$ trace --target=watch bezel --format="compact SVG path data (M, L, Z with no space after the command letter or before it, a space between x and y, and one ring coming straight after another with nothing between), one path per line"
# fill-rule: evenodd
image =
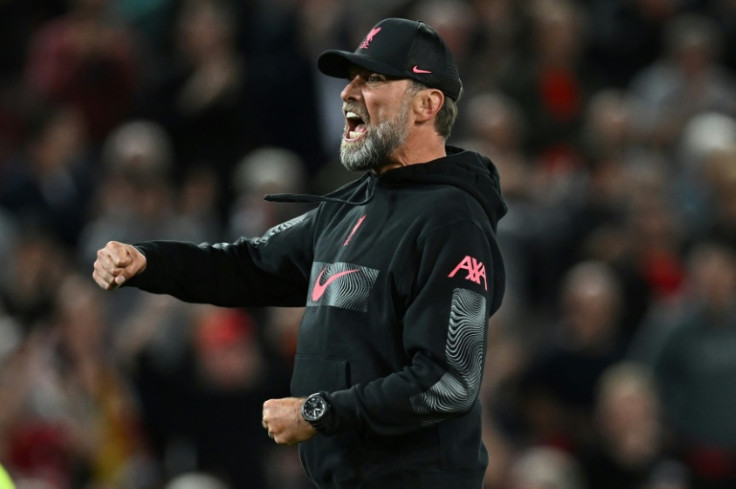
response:
M331 405L324 392L318 392L307 397L302 405L301 412L303 418L314 427L317 432L324 434L327 430L331 413Z
M319 393L308 396L302 407L302 414L305 420L311 423L317 421L323 417L327 410L327 402Z

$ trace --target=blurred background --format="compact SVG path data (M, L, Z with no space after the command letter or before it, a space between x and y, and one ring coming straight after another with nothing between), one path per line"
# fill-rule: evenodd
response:
M294 204L264 204L262 195L274 192L325 192L352 178L336 161L343 122L338 94L346 81L326 78L315 70L316 56L327 47L353 50L370 27L387 15L422 19L439 30L457 57L465 89L451 143L488 154L499 168L510 211L497 230L507 264L508 288L503 308L491 320L484 387L485 437L490 456L485 489L734 489L736 479L736 0L220 0L0 0L0 460L23 489L305 489L307 485L294 448L274 446L259 424L263 399L286 396L300 309L231 310L184 303L127 289L105 294L90 279L95 252L109 240L172 239L215 242L257 235L306 209Z

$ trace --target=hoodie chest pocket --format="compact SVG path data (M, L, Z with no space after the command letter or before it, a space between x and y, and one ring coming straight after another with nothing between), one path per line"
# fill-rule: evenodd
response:
M326 391L330 392L345 389L349 386L349 365L347 361L330 359L306 355L296 355L291 382L291 392L293 396L300 397L304 397L316 392L322 391Z

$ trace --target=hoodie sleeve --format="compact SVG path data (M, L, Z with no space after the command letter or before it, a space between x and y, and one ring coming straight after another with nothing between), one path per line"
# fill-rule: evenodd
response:
M486 350L487 322L490 315L498 306L503 286L503 269L492 232L483 230L475 223L467 220L448 225L420 239L414 260L405 256L408 269L401 270L402 276L412 276L402 326L404 351L409 361L406 367L385 377L329 394L336 411L334 432L353 430L375 433L380 436L403 434L468 413L478 401Z
M171 241L149 241L134 245L146 256L147 266L143 273L129 280L127 284L149 292L168 294L188 302L206 303L228 307L261 306L299 306L304 305L312 257L314 225L316 209L270 229L261 237L252 239L242 238L233 243L199 244Z

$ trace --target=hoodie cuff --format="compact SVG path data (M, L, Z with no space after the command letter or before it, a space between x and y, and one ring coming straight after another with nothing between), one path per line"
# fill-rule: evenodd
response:
M359 430L359 426L357 412L351 390L342 390L330 393L326 393L326 398L332 408L332 416L324 430L323 434L327 436L340 433Z

